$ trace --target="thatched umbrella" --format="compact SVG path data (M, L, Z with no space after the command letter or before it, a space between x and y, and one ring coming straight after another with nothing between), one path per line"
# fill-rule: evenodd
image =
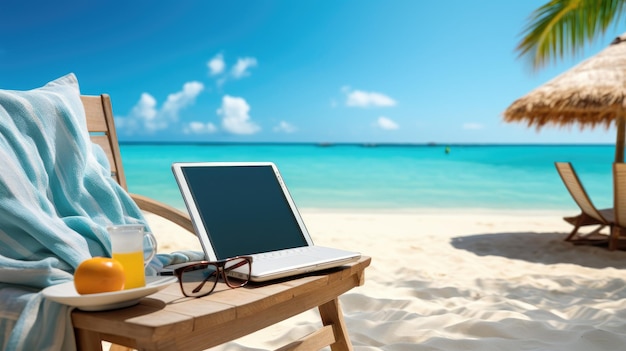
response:
M535 126L539 129L546 125L566 126L576 124L582 128L602 125L608 128L614 122L617 128L617 134L615 162L624 162L624 152L626 129L626 32L613 41L607 48L534 90L511 104L504 113L504 120L508 122L519 121L525 121L530 126Z

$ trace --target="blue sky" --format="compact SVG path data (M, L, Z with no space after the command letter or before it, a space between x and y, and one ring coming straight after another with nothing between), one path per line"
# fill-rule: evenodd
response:
M579 56L534 72L526 60L519 59L514 50L529 14L548 0L500 1L345 0L295 1L62 1L13 1L0 5L0 88L29 90L72 71L78 76L82 94L110 94L121 141L297 142L444 143L614 143L616 131L546 128L539 132L520 124L504 124L501 113L516 99L603 48L625 27L620 25Z

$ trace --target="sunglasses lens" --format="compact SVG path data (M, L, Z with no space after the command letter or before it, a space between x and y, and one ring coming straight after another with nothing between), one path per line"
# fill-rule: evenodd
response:
M227 285L234 288L243 286L247 284L250 280L251 268L251 261L246 258L235 258L226 262L224 266L224 271Z
M211 293L215 286L219 276L217 266L210 264L198 264L186 268L181 275L181 285L183 292L186 296L195 297L203 296Z

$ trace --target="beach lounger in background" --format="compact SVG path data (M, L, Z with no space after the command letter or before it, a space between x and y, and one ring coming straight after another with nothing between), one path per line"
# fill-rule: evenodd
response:
M612 228L609 243L609 249L612 250L619 248L619 240L626 235L626 163L614 163L613 166L614 192L614 224Z
M600 234L600 231L607 226L612 226L614 222L614 212L612 208L598 210L593 204L582 184L571 163L567 162L555 162L556 168L563 182L574 200L581 210L581 214L571 217L565 217L563 219L575 227L565 240L580 244L604 244L609 242L609 236ZM583 235L578 232L580 227L594 225L598 227L591 232Z

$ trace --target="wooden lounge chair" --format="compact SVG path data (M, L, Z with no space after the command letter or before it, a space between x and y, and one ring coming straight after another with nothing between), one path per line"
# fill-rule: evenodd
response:
M332 350L352 350L339 303L338 296L364 282L364 270L370 263L370 257L363 257L358 262L339 269L306 277L260 286L229 290L202 298L169 304L168 302L184 299L177 286L170 286L163 292L146 299L136 306L114 311L100 312L73 311L72 318L79 349L89 350L100 349L101 341L105 340L139 349L202 350L237 338L274 324L312 308L318 307L323 327L310 335L285 346L282 350L312 350L331 346ZM94 96L81 96L92 140L105 150L112 168L111 175L126 190L126 185L112 111L111 101L108 95ZM154 213L167 219L194 233L193 227L188 215L172 207L157 202L143 196L130 194L142 210ZM111 350L126 350L127 348L114 345Z
M563 219L575 227L565 240L580 244L604 244L608 242L609 236L605 235L600 235L600 231L607 226L612 226L614 222L614 213L612 208L598 210L593 204L582 184L571 163L567 162L555 162L556 168L563 182L574 200L582 212L578 216L566 217ZM582 235L578 233L580 227L594 225L598 227L587 234Z
M619 240L626 235L626 164L622 163L614 163L613 166L614 194L614 224L612 228L609 243L609 250L614 250L619 248Z

